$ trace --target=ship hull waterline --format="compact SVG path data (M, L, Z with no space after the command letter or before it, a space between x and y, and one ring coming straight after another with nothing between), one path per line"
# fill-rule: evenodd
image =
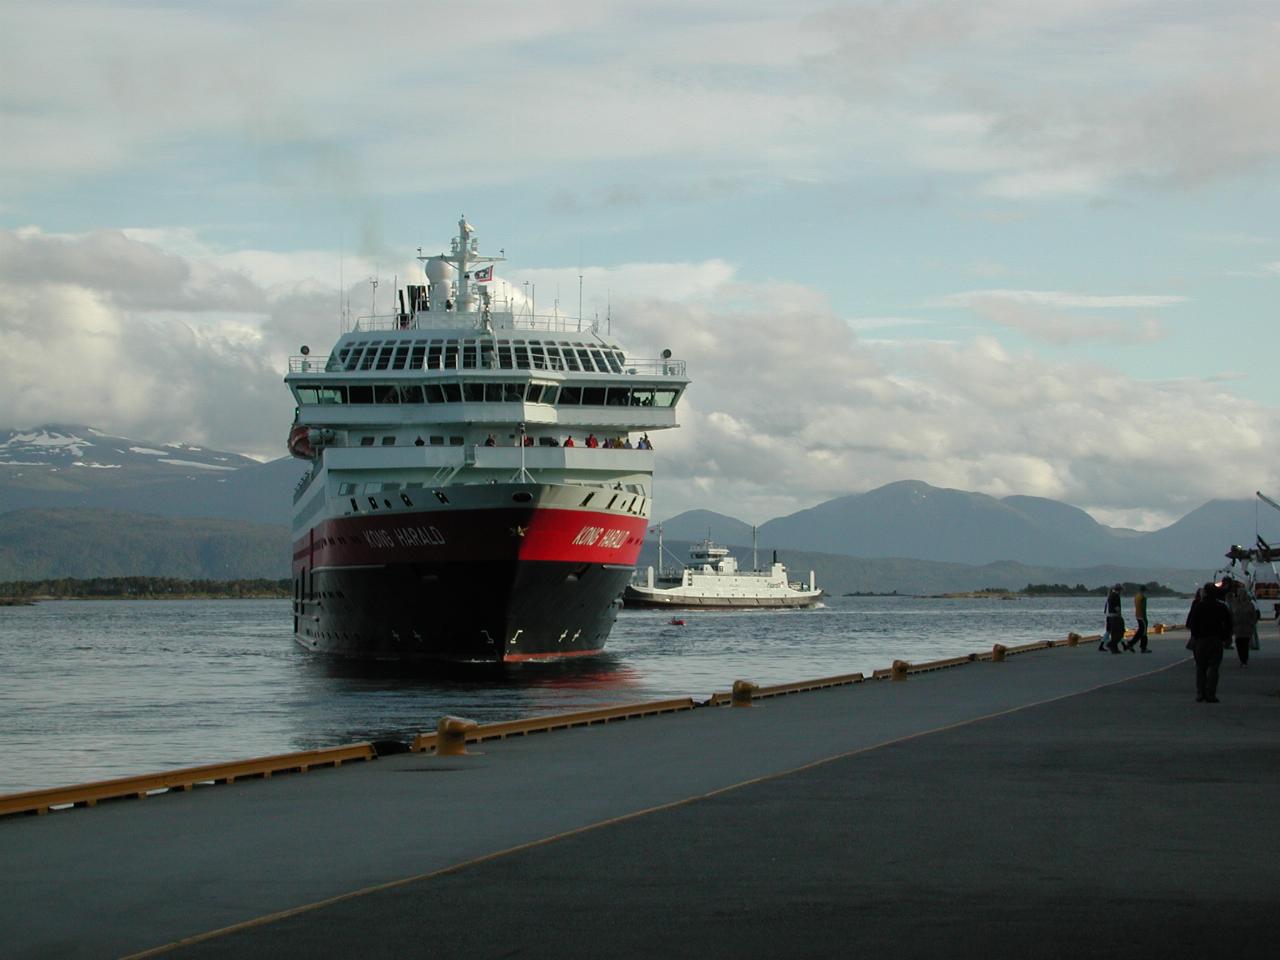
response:
M294 636L306 650L352 660L413 663L505 664L592 656L601 653L621 606L620 597L631 577L645 530L646 518L575 510L545 510L533 507L448 511L404 511L329 520L312 529L294 548Z
M633 587L628 587L623 595L624 606L628 609L654 609L688 611L740 611L798 609L812 608L819 603L822 593L798 597L754 598L715 598L677 597L638 593Z

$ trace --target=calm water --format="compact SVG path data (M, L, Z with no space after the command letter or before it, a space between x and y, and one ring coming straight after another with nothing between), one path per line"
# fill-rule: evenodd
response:
M767 684L887 667L895 657L917 662L989 648L995 642L1014 644L1102 631L1102 599L941 600L897 598L830 598L825 608L794 612L687 614L685 627L669 625L670 614L623 611L603 657L569 663L529 665L503 676L405 677L318 660L291 642L288 601L69 601L0 608L0 794L174 767L386 737L408 739L447 713L488 721L616 703L684 696L705 697L741 677ZM1181 622L1188 602L1182 600L1151 600L1150 621Z

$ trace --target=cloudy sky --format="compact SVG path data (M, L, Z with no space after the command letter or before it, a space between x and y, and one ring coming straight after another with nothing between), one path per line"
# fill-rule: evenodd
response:
M1108 523L1152 529L1211 498L1280 494L1280 398L1274 305L1280 289L1280 5L1242 0L849 0L842 2L524 0L464 6L433 2L4 2L0 22L0 427L76 422L152 441L184 440L267 458L281 455L293 405L281 381L286 358L304 342L325 351L338 330L339 271L357 308L368 302L370 274L387 309L393 278L411 279L416 249L441 250L464 212L488 249L505 248L502 276L575 313L581 273L586 313L611 311L614 334L639 357L670 347L696 380L681 408L682 429L659 436L658 515L706 506L753 522L903 478L1000 495L1023 493L1068 500Z

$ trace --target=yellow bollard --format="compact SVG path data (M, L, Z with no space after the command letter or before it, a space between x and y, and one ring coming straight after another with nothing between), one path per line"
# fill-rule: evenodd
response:
M1077 646L1081 640L1081 636L1075 632L1069 632L1067 636L1067 645L1073 647Z
M758 685L746 680L735 680L732 686L731 699L731 707L751 707L753 694L759 689Z
M437 736L435 752L437 756L458 756L467 754L466 745L466 734L478 726L476 721L454 716L444 716L437 723Z
M903 681L907 679L910 664L902 660L894 660L891 666L890 679L893 681Z
M1002 662L1005 660L1005 656L1007 649L1004 645L999 644L995 644L992 649L992 662Z

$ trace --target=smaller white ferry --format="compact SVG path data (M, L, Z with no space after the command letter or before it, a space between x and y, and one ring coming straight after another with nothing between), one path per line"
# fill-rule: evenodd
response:
M768 571L742 571L729 550L707 539L691 548L690 561L678 576L655 575L654 567L647 567L644 584L629 584L623 595L624 606L634 608L647 608L720 610L802 608L815 606L823 592L816 585L814 571L810 571L808 584L789 581L785 566L775 557ZM659 535L659 556L663 549Z

